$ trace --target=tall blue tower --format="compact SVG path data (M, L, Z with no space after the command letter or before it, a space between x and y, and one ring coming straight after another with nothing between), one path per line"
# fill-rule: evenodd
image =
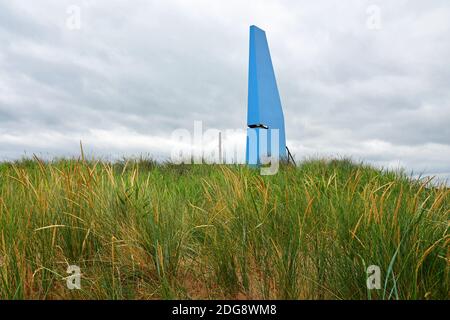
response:
M249 75L248 86L247 142L246 155L246 163L252 165L258 165L262 163L262 157L273 157L277 154L275 147L278 151L278 160L287 158L284 117L280 98L265 31L255 26L250 26L250 33ZM278 139L278 149L274 143Z

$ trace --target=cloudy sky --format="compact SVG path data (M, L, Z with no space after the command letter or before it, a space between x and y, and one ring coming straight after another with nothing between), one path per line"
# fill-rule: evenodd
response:
M348 156L382 167L405 168L409 171L450 178L450 3L446 0L399 0L253 1L173 0L167 1L67 0L0 0L0 160L10 160L35 153L44 157L78 155L80 139L89 153L101 157L136 155L169 156L172 147L171 134L177 128L193 129L194 120L201 120L205 129L245 129L246 121L249 25L255 24L266 30L285 114L288 145L298 159L319 156ZM245 136L228 137L243 148Z

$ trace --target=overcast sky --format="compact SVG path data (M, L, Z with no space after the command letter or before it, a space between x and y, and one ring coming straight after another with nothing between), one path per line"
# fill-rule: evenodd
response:
M13 159L35 153L45 157L78 155L80 139L89 153L102 157L137 155L169 156L171 148L171 133L178 128L193 130L193 121L201 120L205 129L246 129L249 26L254 24L266 30L286 119L287 143L298 159L314 156L348 156L384 167L405 168L410 172L450 177L450 4L447 0L424 0L270 1L190 1L38 0L0 0L0 159ZM245 137L233 137L243 149ZM76 17L80 8L80 26Z

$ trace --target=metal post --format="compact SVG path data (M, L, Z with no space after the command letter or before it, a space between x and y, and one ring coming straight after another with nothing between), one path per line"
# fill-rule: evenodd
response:
M223 133L219 132L219 164L222 164L223 163L222 154L222 134Z

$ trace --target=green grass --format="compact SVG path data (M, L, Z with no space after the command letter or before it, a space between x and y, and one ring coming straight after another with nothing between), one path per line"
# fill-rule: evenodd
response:
M112 163L77 160L60 160L47 163L35 159L0 164L0 299L325 299L449 299L449 237L450 190L443 186L437 187L426 181L413 180L400 173L382 171L346 160L309 160L296 167L283 165L276 176L260 176L259 171L243 166L223 166L158 164L144 160ZM82 270L81 290L68 290L65 279L68 265L78 265ZM381 266L381 290L368 290L366 286L366 268L370 265Z

